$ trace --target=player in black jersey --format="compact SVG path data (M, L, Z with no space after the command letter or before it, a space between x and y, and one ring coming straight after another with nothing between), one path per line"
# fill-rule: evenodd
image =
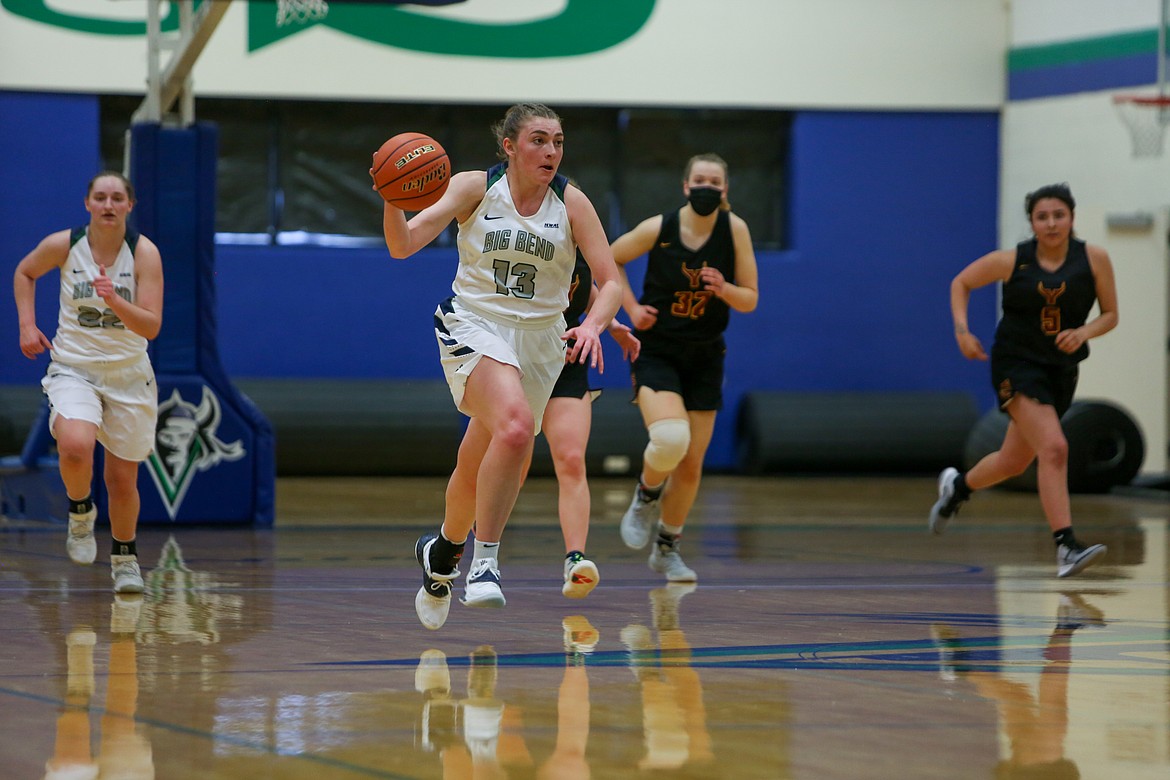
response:
M583 598L593 590L600 578L596 564L584 556L592 506L585 464L585 454L591 428L591 404L600 391L590 391L587 365L577 362L566 362L556 383L544 415L542 430L548 443L558 484L558 512L566 549L562 593L569 598ZM575 327L592 305L597 293L589 266L579 254L571 282L569 307L565 311L566 328ZM623 357L631 361L636 359L641 345L629 327L614 318L607 330L622 350Z
M703 460L713 432L717 410L721 407L725 345L723 336L731 310L753 312L758 302L758 273L749 228L728 206L728 165L716 154L701 154L687 161L682 188L688 202L681 209L649 218L615 241L613 250L624 288L623 304L643 345L631 368L635 394L649 435L638 486L621 523L622 540L632 549L644 548L656 523L657 534L648 565L672 582L693 582L698 578L679 555L679 539L701 481ZM644 254L649 258L640 300L634 296L623 266Z
M577 361L566 361L554 386L543 416L542 431L548 443L558 485L558 513L566 551L564 563L562 594L568 598L585 598L601 580L597 565L585 556L591 509L591 497L587 479L585 456L591 429L591 404L601 391L592 391L589 386L589 367ZM579 251L569 290L569 305L564 312L566 328L576 327L595 302L597 291L589 266ZM636 360L641 345L629 327L613 318L607 329L627 360ZM503 528L487 528L495 538L500 538ZM477 534L484 527L477 522Z
M1011 417L1001 448L983 458L965 474L947 467L939 476L939 496L930 513L929 526L938 535L974 490L987 488L1021 473L1037 458L1038 494L1057 547L1058 577L1073 576L1103 557L1105 545L1083 546L1073 534L1067 475L1068 446L1059 419L1072 403L1078 376L1078 363L1088 356L1088 341L1113 329L1118 321L1118 303L1111 260L1103 248L1085 243L1073 235L1075 202L1067 184L1053 184L1029 193L1024 204L1035 236L1011 249L994 251L969 264L951 283L951 305L958 348L969 359L988 360L980 340L966 327L970 291L1002 281L1002 313L991 352L991 377L1000 408ZM1099 307L1098 317L1088 319L1095 302Z

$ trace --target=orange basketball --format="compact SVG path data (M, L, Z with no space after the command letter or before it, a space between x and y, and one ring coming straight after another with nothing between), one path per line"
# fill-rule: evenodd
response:
M382 198L396 207L408 211L422 210L438 201L448 186L451 174L448 155L439 143L425 134L414 132L397 134L385 142L373 155L372 174L376 188Z

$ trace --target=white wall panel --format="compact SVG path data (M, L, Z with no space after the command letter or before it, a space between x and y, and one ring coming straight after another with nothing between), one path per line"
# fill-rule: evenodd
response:
M690 0L656 0L647 22L629 39L596 53L565 57L515 58L502 46L498 57L443 55L408 50L363 39L361 30L342 32L322 24L249 52L247 4L236 0L195 67L195 93L220 96L242 95L301 98L508 102L530 98L555 103L887 109L996 109L1002 102L1008 18L1003 0ZM0 88L24 90L137 93L145 88L145 43L142 37L99 35L28 20L0 6ZM538 0L533 3L472 0L445 10L419 9L413 12L486 25L484 36L509 24L555 17L572 3L598 7L627 0ZM135 0L54 0L62 13L125 19L128 7L146 8ZM378 9L368 9L371 30L379 25Z
M1083 239L1106 247L1113 261L1119 297L1120 325L1112 332L1090 343L1092 354L1083 364L1077 397L1112 399L1131 411L1141 426L1147 445L1146 472L1167 471L1167 320L1168 263L1167 234L1170 224L1170 157L1133 158L1127 133L1115 113L1108 93L1088 93L1080 95L1012 102L1004 110L1001 201L1001 244L1009 247L1031 234L1022 208L1026 192L1044 184L1068 181L1077 200L1076 231ZM1153 226L1138 230L1116 230L1107 228L1108 215L1142 212L1154 215Z
M1090 38L1152 28L1158 23L1160 0L1010 0L1012 9L1010 45L1014 47L1039 45Z

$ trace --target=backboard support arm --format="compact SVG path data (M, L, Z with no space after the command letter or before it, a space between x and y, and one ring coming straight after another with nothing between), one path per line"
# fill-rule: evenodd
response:
M147 93L142 103L132 116L132 123L149 122L161 123L164 119L185 127L194 123L194 99L191 74L194 64L230 6L230 0L203 0L196 9L194 0L177 0L179 11L179 30L177 39L172 41L164 40L161 28L161 0L147 0ZM161 60L164 53L171 53L170 61L163 67Z

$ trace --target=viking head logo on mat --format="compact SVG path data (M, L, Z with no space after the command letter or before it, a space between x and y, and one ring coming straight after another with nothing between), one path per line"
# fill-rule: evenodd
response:
M236 461L246 454L240 440L228 445L216 436L221 417L221 409L217 396L205 385L199 407L184 400L178 389L174 389L169 399L159 405L154 450L148 458L149 471L173 521L196 472L206 471L224 461Z

